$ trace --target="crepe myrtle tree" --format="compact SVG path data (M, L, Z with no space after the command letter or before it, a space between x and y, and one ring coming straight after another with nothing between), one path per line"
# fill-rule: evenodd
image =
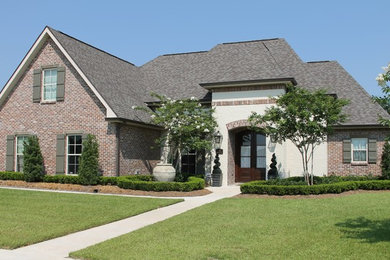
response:
M213 116L214 109L208 107L202 106L200 102L194 97L178 100L172 99L163 95L152 93L151 95L159 100L158 104L153 110L143 107L133 106L132 109L143 110L149 113L151 117L151 123L161 126L166 130L165 134L160 137L156 141L160 146L165 148L169 147L169 149L164 149L163 160L164 163L176 161L175 167L176 171L180 171L180 163L183 150L210 150L212 147L212 136L217 125L215 118Z
M289 140L296 146L301 155L305 180L309 185L313 185L313 157L316 146L317 146L326 140L327 136L333 132L333 126L346 121L346 115L342 113L342 108L349 103L344 99L339 99L331 95L326 94L326 90L318 90L314 92L290 85L286 88L286 94L275 98L276 105L266 109L265 113L261 115L253 111L248 120L253 128L262 125L264 131L267 136L271 136L276 142L282 142ZM309 164L311 161L311 173L309 173Z
M385 71L382 73L378 74L377 78L376 76L376 81L377 81L382 90L383 96L373 96L373 99L377 102L390 114L390 85L389 87L388 83L390 80L390 64L389 62L388 66L381 68ZM384 125L390 126L390 120L380 117L379 121Z

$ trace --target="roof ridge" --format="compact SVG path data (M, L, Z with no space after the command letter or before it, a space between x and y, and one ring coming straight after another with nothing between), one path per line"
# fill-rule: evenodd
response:
M55 31L59 33L63 34L63 35L68 37L79 42L88 46L99 51L108 55L119 60L129 64L135 67L137 67L136 65L130 62L112 54L105 51L92 45L78 39L63 32L52 28L53 27L47 26L45 26L51 30Z
M246 43L259 42L268 41L275 40L279 40L283 38L269 38L267 39L251 40L245 41L229 42L222 43L223 45L234 44Z
M205 53L210 51L191 51L193 52L188 52L178 53L164 54L160 56L168 56L181 55L190 54Z

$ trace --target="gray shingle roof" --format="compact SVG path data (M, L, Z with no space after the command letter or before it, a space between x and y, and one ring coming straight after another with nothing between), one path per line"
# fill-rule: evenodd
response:
M87 44L56 30L49 28L56 38L84 73L107 103L114 111L118 117L141 122L149 122L149 117L145 112L131 109L132 105L140 106L144 105L144 101L149 94L144 91L142 73L139 68L130 63Z
M89 45L60 32L50 28L54 35L92 83L109 105L119 117L140 122L149 122L148 115L144 112L131 109L133 105L140 106L149 101L155 101L150 97L151 92L163 94L175 99L186 98L193 96L202 99L210 99L209 92L199 85L203 83L255 80L268 79L294 78L299 85L310 90L326 88L330 94L335 94L339 97L348 99L352 102L344 109L349 116L349 120L343 125L377 125L378 115L388 117L387 113L377 104L373 103L368 93L335 61L307 63L302 61L284 39L274 39L220 44L208 51L165 55L160 56L140 67L136 67L132 64Z

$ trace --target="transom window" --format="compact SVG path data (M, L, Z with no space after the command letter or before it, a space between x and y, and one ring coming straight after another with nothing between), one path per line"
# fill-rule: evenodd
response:
M16 139L16 171L19 172L23 172L23 158L24 144L25 140L27 143L28 136L17 136Z
M47 70L43 70L43 94L42 92L43 97L43 101L54 101L56 100L57 86L57 69L45 69Z
M67 174L78 174L79 163L82 150L82 136L80 135L68 135L67 140Z
M352 150L351 148L352 154L352 162L367 162L368 146L367 144L368 142L367 138L352 138L351 140Z

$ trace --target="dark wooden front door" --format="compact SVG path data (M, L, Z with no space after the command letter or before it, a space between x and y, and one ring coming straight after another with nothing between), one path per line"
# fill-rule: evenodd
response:
M242 132L237 133L235 137L236 148L235 169L235 182L245 182L255 180L265 180L266 162L266 139L263 134L252 131L247 130Z

